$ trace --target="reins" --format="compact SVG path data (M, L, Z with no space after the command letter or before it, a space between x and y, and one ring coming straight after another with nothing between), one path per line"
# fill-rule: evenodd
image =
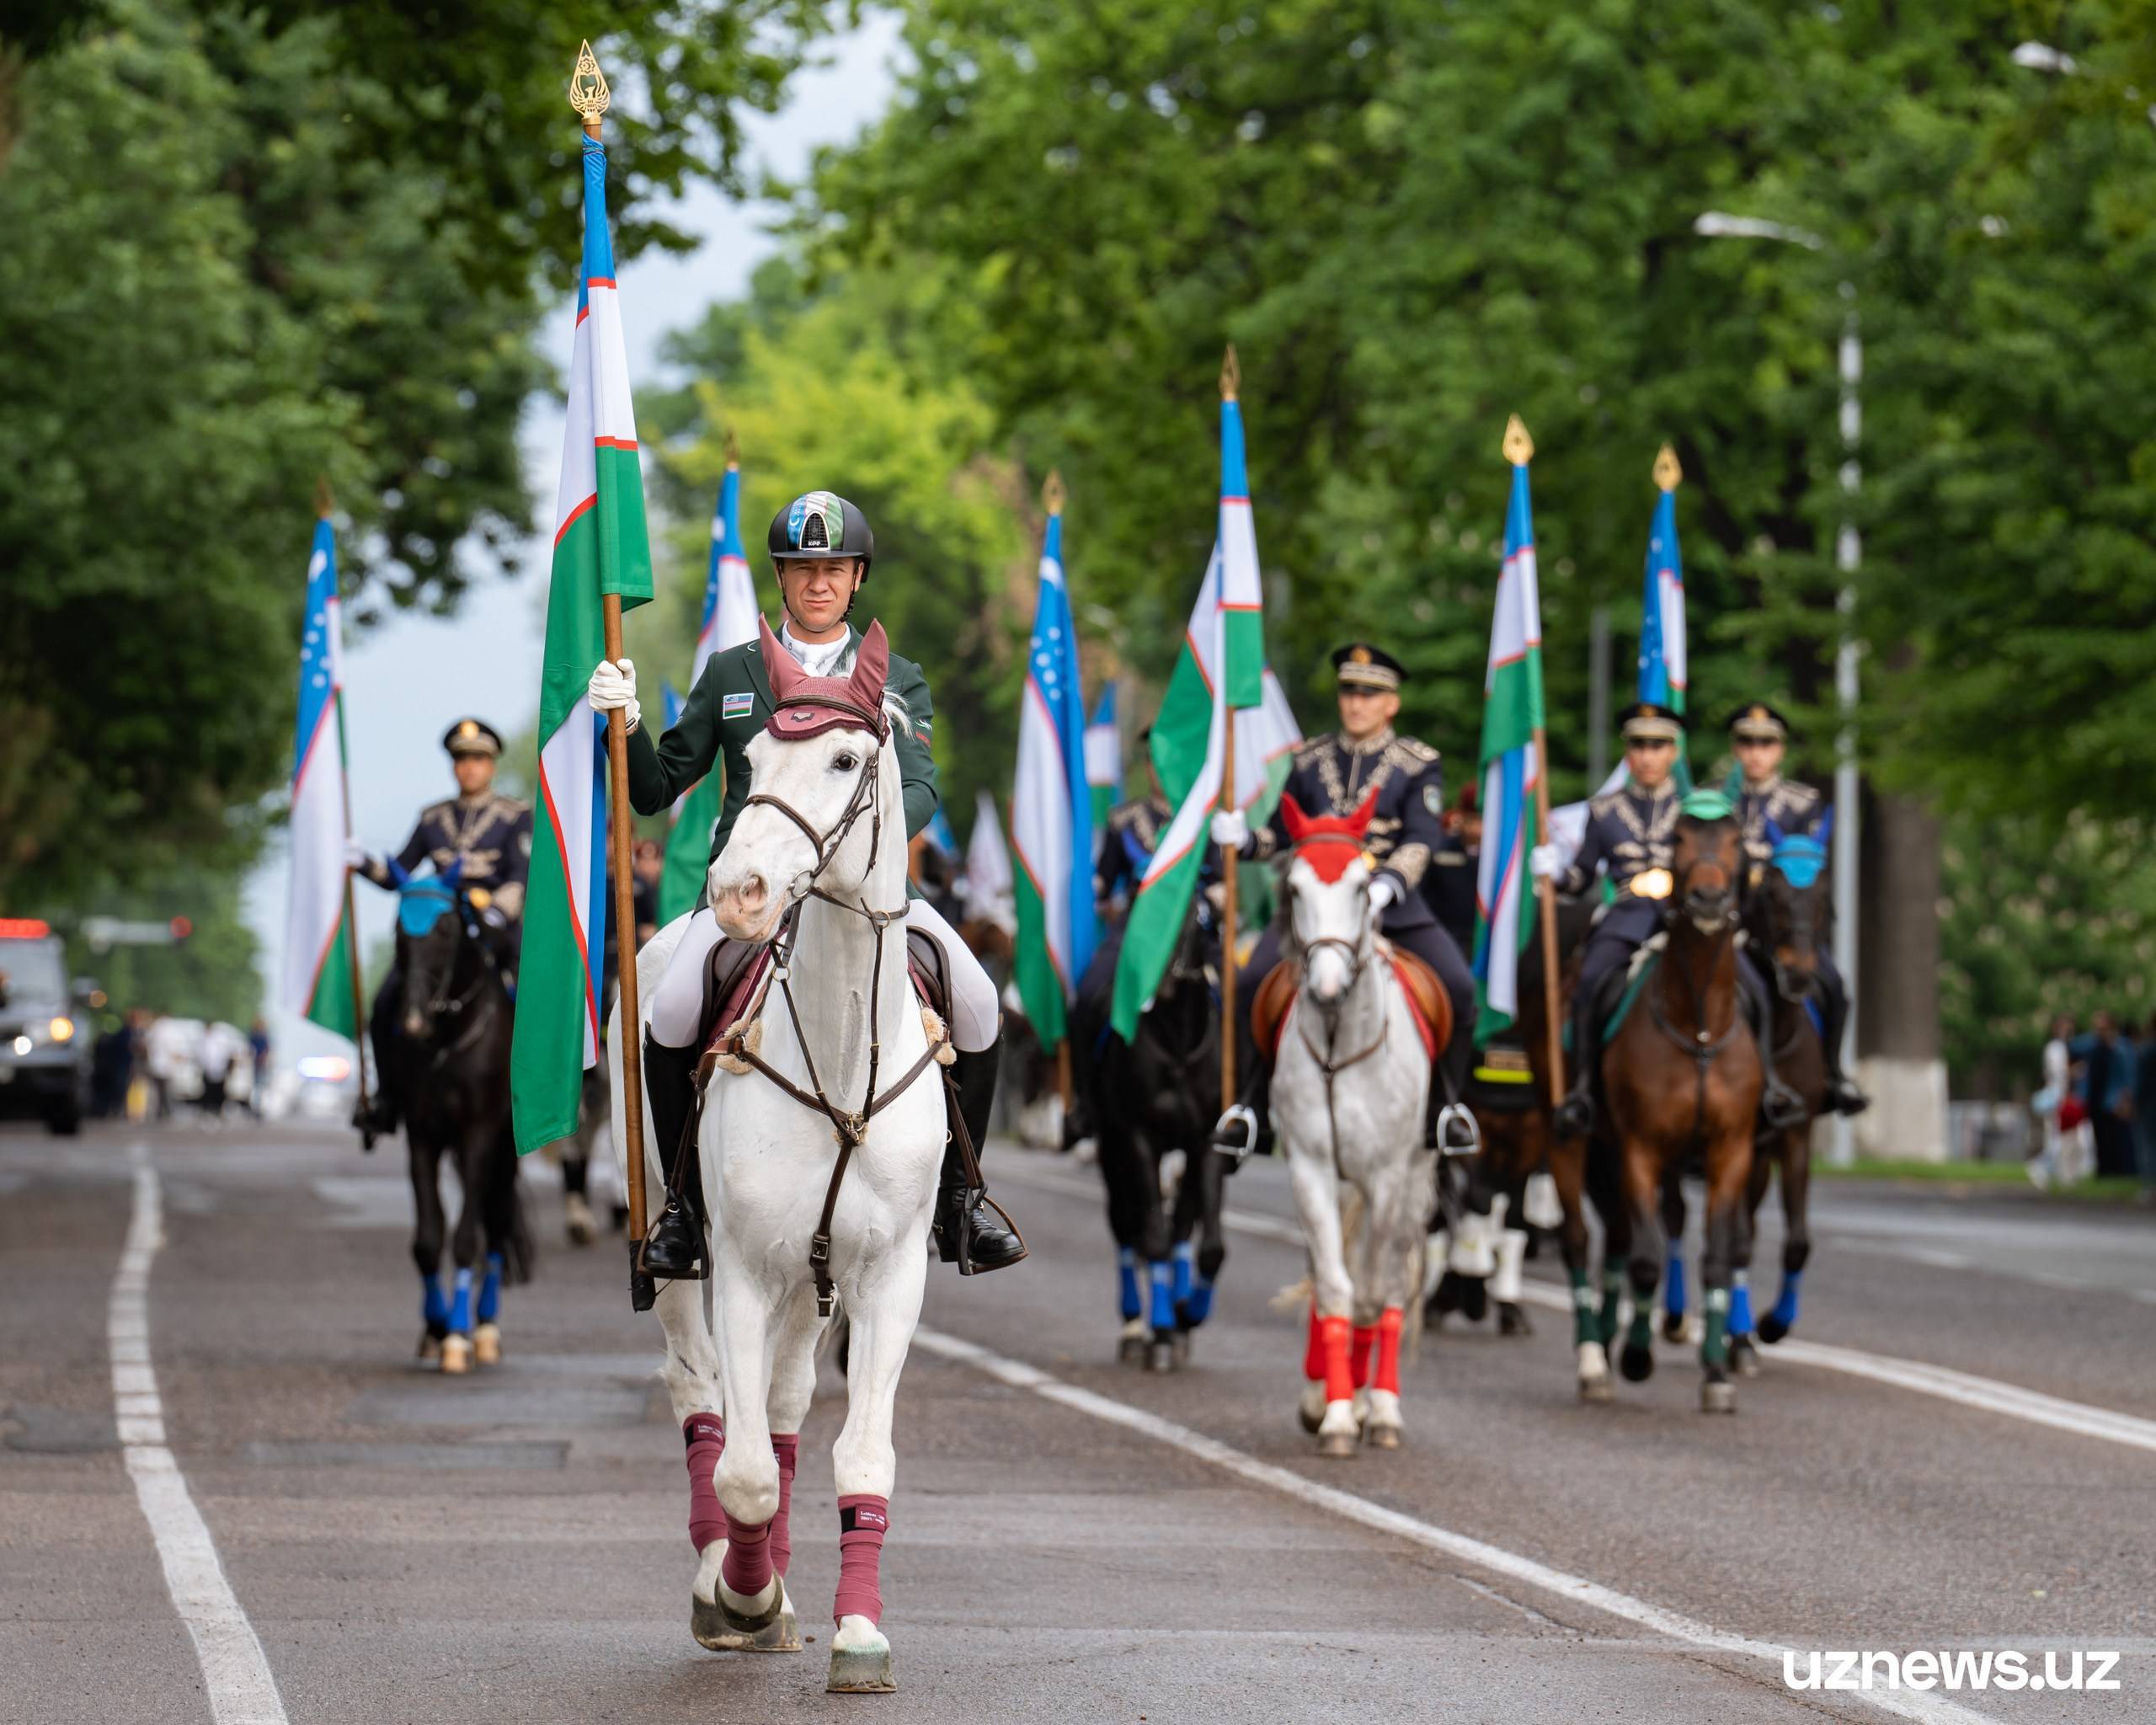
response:
M1698 1152L1704 1146L1707 1080L1713 1062L1729 1044L1743 1019L1741 983L1733 996L1730 1022L1717 1035L1706 1028L1704 988L1710 984L1712 969L1733 939L1737 919L1732 917L1730 925L1705 950L1707 975L1696 983L1688 969L1671 953L1664 951L1668 967L1683 980L1698 1028L1689 1033L1672 1025L1662 1006L1662 990L1651 986L1646 990L1649 1017L1656 1029L1694 1062L1696 1089L1694 1125L1688 1155ZM1672 904L1681 905L1682 881L1672 896Z

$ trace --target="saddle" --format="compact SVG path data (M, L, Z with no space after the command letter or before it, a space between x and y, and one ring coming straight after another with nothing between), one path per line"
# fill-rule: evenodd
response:
M1433 969L1411 952L1381 939L1379 950L1391 961L1392 971L1408 1001L1428 1056L1434 1060L1438 1050L1449 1042L1452 1028L1451 1002ZM1251 1028L1254 1042L1267 1060L1275 1060L1287 1018L1299 990L1299 978L1291 961L1283 959L1273 966L1259 985L1252 1001Z

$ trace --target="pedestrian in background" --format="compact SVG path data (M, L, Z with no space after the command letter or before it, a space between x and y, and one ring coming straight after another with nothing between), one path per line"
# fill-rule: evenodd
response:
M2066 1118L2069 1108L2078 1112L2079 1105L2074 1095L2071 1041L2076 1030L2072 1016L2062 1013L2055 1016L2041 1056L2041 1085L2031 1103L2040 1127L2040 1149L2026 1165L2030 1179L2041 1190L2060 1180L2065 1137L2073 1129Z
M2140 1183L2139 1201L2145 1205L2156 1204L2156 1014L2151 1014L2144 1037L2137 1048L2133 1124Z
M2134 1171L2132 1111L2136 1065L2133 1045L2120 1035L2115 1014L2100 1010L2094 1017L2092 1032L2074 1039L2070 1049L2083 1069L2082 1095L2095 1140L2095 1173L2107 1177L2131 1175Z
M144 1032L147 1068L155 1095L155 1118L158 1122L168 1121L173 1116L172 1086L179 1071L182 1054L180 1026L162 1008L157 1010Z

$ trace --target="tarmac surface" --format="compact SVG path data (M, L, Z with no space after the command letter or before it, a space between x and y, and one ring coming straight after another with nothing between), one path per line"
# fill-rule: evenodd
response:
M791 1580L809 1644L800 1655L708 1654L690 1640L684 1451L658 1375L658 1325L629 1311L619 1242L568 1248L552 1169L531 1169L539 1275L505 1296L504 1363L459 1381L422 1365L402 1147L362 1157L350 1135L306 1125L0 1130L0 1722L422 1722L1117 1721L1745 1722L1914 1717L1936 1725L2156 1717L2156 1217L1992 1189L1826 1183L1817 1193L1803 1321L1725 1418L1701 1415L1690 1351L1662 1343L1654 1378L1598 1407L1577 1402L1556 1265L1530 1265L1532 1338L1449 1322L1405 1367L1407 1447L1322 1463L1294 1423L1301 1324L1272 1302L1303 1270L1279 1171L1254 1165L1230 1183L1230 1252L1214 1313L1180 1374L1156 1376L1116 1364L1115 1273L1093 1169L998 1144L990 1177L1033 1247L1025 1266L973 1282L937 1267L898 1405L899 1474L882 1578L900 1693L875 1699L823 1693L838 1551L828 1453L844 1391L831 1365L803 1441ZM2116 1652L2116 1690L1791 1690L1780 1653L2015 1649L2063 1676ZM1763 1308L1776 1281L1772 1199L1754 1279Z

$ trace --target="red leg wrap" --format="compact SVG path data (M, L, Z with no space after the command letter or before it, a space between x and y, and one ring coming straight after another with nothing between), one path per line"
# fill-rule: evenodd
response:
M1405 1315L1401 1308L1392 1307L1384 1310L1377 1330L1378 1352L1374 1387L1397 1395L1400 1391L1399 1367L1400 1348Z
M1309 1316L1304 1370L1305 1378L1309 1381L1320 1381L1325 1376L1325 1361L1324 1347L1319 1319L1313 1302Z
M841 1519L841 1570L834 1610L835 1624L847 1615L862 1615L873 1624L879 1622L882 1606L878 1580L881 1550L889 1524L889 1498L873 1494L842 1495L838 1500Z
M1354 1386L1348 1362L1352 1326L1347 1316L1320 1317L1319 1322L1324 1353L1326 1393L1328 1402L1352 1399Z
M798 1464L798 1433L772 1435L772 1443L779 1469L779 1504L771 1525L770 1541L772 1566L782 1578L787 1573L791 1551L789 1525L791 1491Z
M1358 1390L1369 1384L1371 1353L1378 1334L1376 1327L1354 1326L1352 1331L1350 1359L1352 1381Z
M714 1471L723 1450L723 1420L716 1414L701 1413L691 1416L683 1423L691 1492L689 1534L695 1549L700 1553L712 1541L727 1538L727 1519L718 1498L713 1481Z

